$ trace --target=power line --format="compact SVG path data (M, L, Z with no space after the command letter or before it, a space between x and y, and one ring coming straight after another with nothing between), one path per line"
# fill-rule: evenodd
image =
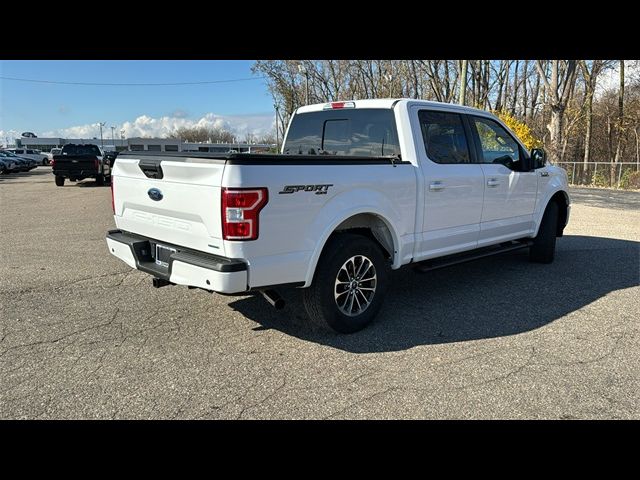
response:
M198 85L239 82L264 79L264 76L243 78L236 79L190 82L157 83L105 83L83 82L71 82L61 81L43 80L20 78L14 77L0 76L0 80L20 81L24 82L50 84L71 85L94 86L173 86Z

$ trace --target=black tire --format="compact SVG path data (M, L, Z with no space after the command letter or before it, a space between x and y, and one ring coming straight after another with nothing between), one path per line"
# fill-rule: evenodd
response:
M381 307L388 286L390 266L379 245L365 236L345 233L336 235L329 240L319 260L311 286L302 290L302 298L307 312L312 321L321 327L331 329L340 333L351 333L359 331L371 323L378 313ZM342 268L352 257L356 257L352 265L356 268L364 262L369 261L373 267L376 279L368 281L363 281L363 288L368 287L375 288L362 312L351 316L344 313L338 305L335 294L338 287L336 281L340 275L344 276L346 271ZM337 298L348 298L352 295L362 300L363 305L367 299L365 290L361 290L350 293L348 288L341 285L340 289L345 288L344 293L339 293ZM355 307L355 302L351 299L351 305ZM347 308L348 299L343 307Z
M538 263L551 263L554 258L556 242L556 236L558 217L558 205L554 200L547 205L537 236L533 240L533 244L530 248L530 261Z
M96 177L96 185L101 186L103 186L105 183L105 178L103 174L98 174Z
M65 177L61 176L55 176L55 184L60 187L64 186L65 181Z

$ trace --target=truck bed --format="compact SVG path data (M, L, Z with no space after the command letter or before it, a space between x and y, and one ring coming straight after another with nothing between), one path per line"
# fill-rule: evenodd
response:
M139 159L145 163L157 164L163 160L178 161L193 163L211 161L215 163L225 163L231 165L346 165L369 164L402 164L411 162L404 162L397 156L354 156L278 154L229 153L225 154L206 152L159 152L137 151L128 151L119 153L117 159L134 158Z

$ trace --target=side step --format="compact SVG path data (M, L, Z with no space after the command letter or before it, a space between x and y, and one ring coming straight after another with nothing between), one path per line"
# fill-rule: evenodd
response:
M529 239L528 240L507 242L497 245L482 248L471 251L460 253L423 261L415 264L414 270L418 272L422 273L453 265L467 262L490 256L508 252L528 247L532 245L533 241Z

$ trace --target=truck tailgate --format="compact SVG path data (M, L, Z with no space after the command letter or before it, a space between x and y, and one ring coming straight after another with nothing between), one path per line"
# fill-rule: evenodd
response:
M97 164L98 160L96 156L88 155L54 155L54 162L53 173L58 175L69 176L91 176L98 173L99 169Z
M115 164L113 174L114 203L116 224L120 229L149 237L153 239L205 252L225 256L222 238L221 215L221 183L225 164L224 160L209 160L198 158L175 158L158 156L153 161L147 156L141 156L143 165L156 164L162 172L154 174L163 178L149 178L143 171L139 164L141 159L130 154L125 158L118 158Z

